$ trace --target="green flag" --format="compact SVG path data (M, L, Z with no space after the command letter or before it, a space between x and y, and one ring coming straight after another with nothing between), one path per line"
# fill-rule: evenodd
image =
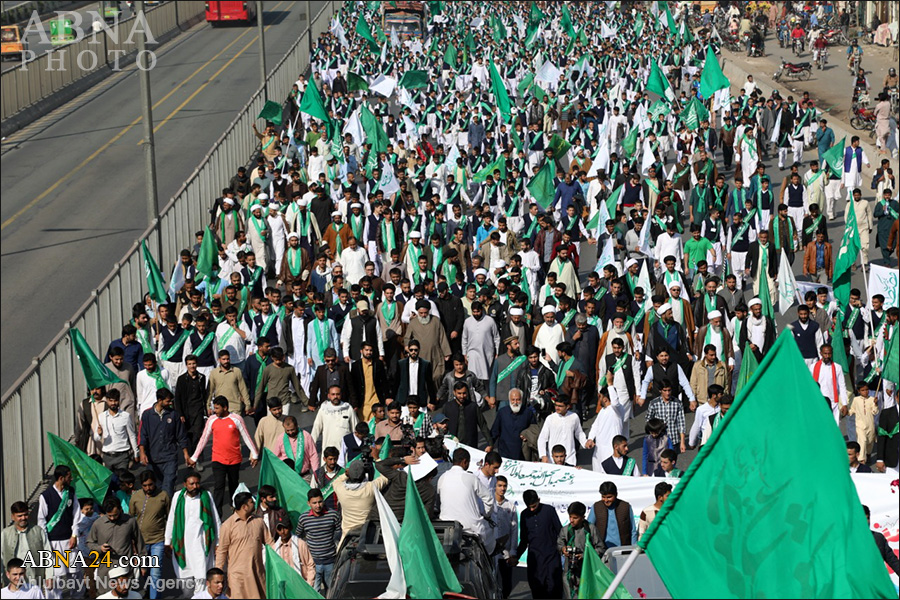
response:
M215 237L208 225L205 229L198 255L197 262L197 271L207 277L214 278L218 267L218 249ZM224 232L220 232L224 240Z
M531 5L529 17L529 23L535 24L540 22L546 15L541 11L536 2L532 2Z
M520 97L524 97L526 92L532 85L534 81L534 72L528 72L522 79L517 86L517 92Z
M827 171L830 176L837 178L841 178L843 174L843 158L845 147L846 138L844 137L840 142L834 145L822 155L824 169L827 164Z
M555 175L553 161L545 161L543 165L528 184L527 188L538 204L545 210L549 208L553 201L556 191L553 181Z
M697 97L693 97L682 112L680 118L682 123L686 125L688 129L694 131L699 129L701 122L709 119L709 112Z
M508 35L505 27L501 19L497 18L492 15L491 20L493 31L493 38L496 42L501 43L507 39Z
M373 36L370 28L367 22L366 22L364 14L360 12L355 31L356 33L369 42L370 51L375 52L379 52L379 47Z
M399 86L406 89L415 89L424 88L428 87L429 79L427 71L417 70L410 70L405 71L399 82Z
M644 23L640 12L635 17L633 29L636 37L640 37L643 31L644 27Z
M855 201L851 199L847 206L847 216L846 225L839 251L834 261L833 282L833 292L838 304L838 309L843 313L848 307L851 284L852 267L856 261L859 252L861 248L856 216Z
M376 153L385 152L389 143L388 137L380 122L366 105L362 104L360 108L360 121L366 136L366 142L372 145L372 151Z
M748 341L741 358L741 363L735 393L739 393L749 382L759 366L757 359L750 347L750 343ZM741 327L746 327L748 323L744 322Z
M281 125L282 121L282 112L283 114L282 106L277 102L269 100L265 104L257 118L264 119L272 123L277 126Z
M523 143L520 137L514 129L511 133L511 138L515 147L517 152L523 148Z
M142 257L150 295L153 300L159 303L163 303L168 302L168 296L163 278L159 268L148 249L145 240L141 240Z
M561 25L562 29L570 38L575 39L577 35L572 22L571 14L567 6L563 5L562 10Z
M506 178L506 163L505 159L502 155L494 161L473 175L472 178L476 183L483 183L486 179L488 175L493 175L495 170L499 170L501 173L501 178Z
M466 35L464 39L464 44L465 48L472 52L476 51L476 45L470 29Z
M624 189L624 182L616 188L613 191L605 201L608 213L610 218L615 218L617 207L619 203L619 199Z
M347 86L349 92L360 91L366 91L370 88L367 82L363 77L356 73L348 71L347 76Z
M321 95L317 87L314 79L310 79L304 92L299 107L299 111L310 115L323 121L329 125L331 120Z
M537 35L540 30L540 25L537 23L529 23L526 33L525 45L527 49L531 49L537 39Z
M458 68L458 64L457 59L458 53L456 47L451 43L449 43L445 51L444 56L444 61L454 70Z
M665 4L665 13L668 27L669 31L667 36L673 36L678 35L678 29L672 14L670 10L667 1Z
M554 133L550 141L549 141L547 149L552 151L552 155L555 160L558 160L564 156L571 147L570 143L562 137Z
M719 63L719 60L711 46L709 46L701 75L699 89L699 94L705 99L710 99L718 91L722 89L728 89L730 86L730 82L724 74Z
M882 374L882 379L893 382L895 384L900 384L900 349L898 349L898 338L900 338L900 327L895 326L893 333L887 343Z
M267 545L265 549L265 563L266 597L270 599L320 599L324 598L309 584L293 566L288 564L272 547Z
M279 505L287 511L291 520L292 526L296 526L298 517L309 510L307 499L310 486L296 471L279 459L267 448L263 448L259 474L259 486L270 485L275 488Z
M622 144L624 154L629 160L634 157L637 149L638 127L633 126L626 137L623 139Z
M656 61L651 61L651 69L645 89L656 94L670 102L674 100L675 96L671 86L667 80L661 69Z
M547 99L547 94L538 84L533 84L528 92L538 98L539 102L543 103Z
M113 475L110 470L75 446L52 433L47 432L47 438L54 464L68 466L72 472L74 490L77 498L93 498L98 506L102 504L108 490L110 481Z
M445 592L462 593L462 588L430 521L412 476L407 476L405 511L398 542L399 552L406 580L408 597L415 599L442 598Z
M780 335L748 385L739 393L727 415L715 429L639 542L673 598L896 598L896 591L874 543L848 469L845 443L817 384L805 374L808 370L791 333ZM791 438L790 448L773 451ZM704 573L703 577L685 577L691 573Z
M72 347L81 366L88 389L95 389L104 386L119 383L125 383L108 368L103 364L93 352L81 333L77 328L73 327L68 332Z
M578 33L577 40L579 42L585 47L589 44L588 39L585 33L585 27L583 26L579 31Z
M671 108L669 104L665 101L662 98L651 104L648 110L648 115L653 118L657 118L659 115L666 116L671 112Z
M602 561L591 543L586 543L577 598L583 600L594 600L602 598L607 589L612 583L615 576L609 568ZM611 597L615 599L632 599L631 595L620 582Z
M503 80L492 60L489 64L489 70L492 90L496 104L500 111L504 122L509 123L512 119L512 113L511 102Z

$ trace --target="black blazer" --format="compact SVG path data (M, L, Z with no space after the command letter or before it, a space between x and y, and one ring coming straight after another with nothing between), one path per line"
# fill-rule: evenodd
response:
M327 365L320 365L313 376L310 387L309 401L311 405L318 406L327 402L328 384ZM342 398L347 399L351 399L351 390L350 371L346 364L339 361L336 366L336 370L339 374L339 383L342 393Z
M751 274L754 275L759 261L760 245L758 241L754 241L749 246L745 264L745 268L750 270ZM768 245L768 264L767 266L770 277L777 278L780 256L780 252L776 252L774 242L770 241Z
M350 390L349 402L353 408L357 408L361 407L364 400L364 391L365 387L364 382L363 368L360 360L356 360L351 364L349 377L351 385ZM391 397L386 368L383 362L379 359L373 359L373 371L375 392L379 402L384 402L387 398Z
M428 404L434 404L436 400L437 390L433 377L433 370L430 362L419 357L419 362L418 389L413 392L419 397L419 406L424 407ZM399 385L396 396L396 400L404 406L410 393L409 384L409 359L405 358L398 361L399 381Z

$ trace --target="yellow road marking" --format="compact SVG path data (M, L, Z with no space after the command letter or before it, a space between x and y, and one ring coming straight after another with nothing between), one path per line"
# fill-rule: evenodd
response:
M15 221L54 191L67 180L79 172L88 164L122 137L136 125L141 122L142 117L138 117L122 130L78 165L58 180L37 197L23 207L0 225L0 230L5 229ZM182 87L203 69L219 57L223 53L252 29L248 28L239 36L208 61L202 65L198 69L161 99L153 107L154 109L170 97L176 91ZM259 36L255 36L236 56L231 59L206 82L160 124L156 129L181 109L216 77L254 42ZM270 10L275 10L284 2L282 1ZM265 28L270 28L272 24Z

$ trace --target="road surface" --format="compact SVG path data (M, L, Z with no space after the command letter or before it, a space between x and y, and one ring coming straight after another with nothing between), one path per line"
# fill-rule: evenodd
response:
M132 67L44 119L44 127L36 125L12 135L2 143L0 187L4 201L0 204L2 251L0 262L3 280L0 319L4 331L0 353L3 366L0 385L5 392L101 282L147 226L141 141L139 81ZM160 207L165 205L260 85L257 30L255 26L212 28L203 22L167 44L159 51L157 67L151 72ZM267 65L276 65L305 27L305 2L267 1L265 13ZM314 15L324 3L312 2Z

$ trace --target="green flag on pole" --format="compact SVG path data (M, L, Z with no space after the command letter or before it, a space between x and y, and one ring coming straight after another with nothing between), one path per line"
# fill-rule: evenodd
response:
M512 105L504 83L493 61L489 61L489 70L492 90L496 104L499 109L505 123L509 123L512 119Z
M562 29L570 38L575 39L577 38L577 34L574 28L570 12L567 6L563 5L562 10L561 25Z
M407 479L404 517L400 531L398 545L407 585L407 593L410 598L418 599L442 598L446 592L461 593L462 588L437 536L426 511L415 484L414 478L410 475Z
M710 116L709 112L697 97L694 97L685 107L680 116L681 122L685 124L688 129L695 131L700 127L701 122L708 120Z
M750 347L750 343L748 341L741 358L741 364L735 391L737 395L749 382L759 366L757 359ZM741 326L746 327L748 323L744 322Z
M282 112L283 114L282 106L277 102L269 100L265 104L257 118L260 118L270 122L277 126L280 126L282 122Z
M530 23L527 28L525 41L525 45L527 49L531 49L537 39L537 35L540 30L540 25L537 23Z
M496 42L501 43L507 39L508 35L507 31L501 19L491 16L491 22L493 30L493 38Z
M321 95L317 87L314 79L310 79L304 92L299 107L299 111L310 115L323 121L329 125L331 120Z
M556 192L553 182L555 175L553 161L545 161L543 165L528 184L527 188L538 204L546 211L552 203Z
M493 175L495 170L499 170L501 173L501 178L506 179L506 163L505 159L502 155L494 161L476 173L472 177L473 181L479 183L483 183L486 179L488 175Z
M728 89L730 86L730 82L724 74L719 64L719 60L711 46L709 46L701 75L699 89L699 94L705 99L712 98L715 93L722 89Z
M266 595L268 599L288 600L292 599L311 600L325 598L309 584L293 566L288 564L272 547L267 545L265 549L265 565Z
M149 251L146 244L146 240L141 240L142 257L150 295L153 300L159 303L163 303L168 302L168 296L163 278L159 268Z
M873 539L847 466L845 442L817 384L812 380L792 334L784 333L776 340L751 380L738 395L726 417L717 426L639 542L673 598L895 598L897 594ZM788 449L773 451L787 439L793 440ZM705 574L701 577L684 577L690 572Z
M370 28L365 18L364 14L360 12L355 31L356 33L369 42L369 49L373 52L378 52L380 48L375 40Z
M268 448L264 448L262 452L259 475L259 486L270 485L275 488L279 505L287 511L291 520L292 526L296 526L298 518L304 513L309 511L308 500L308 493L311 487L295 470L279 459ZM299 443L303 443L303 434L301 430Z
M665 4L665 12L667 24L669 30L667 36L674 36L678 35L678 31L677 26L668 5L668 1Z
M347 76L347 86L349 92L360 91L366 91L370 88L367 82L363 77L356 73L348 71Z
M421 70L409 70L404 72L398 85L403 88L408 89L413 89L426 88L429 82L428 72Z
M218 267L218 249L216 240L214 235L208 225L205 229L198 255L196 268L198 272L207 277L214 278ZM224 231L222 235L224 239Z
M547 149L551 151L554 159L558 160L564 156L568 152L571 147L570 143L562 137L557 134L554 134L549 142Z
M74 327L69 330L68 334L74 351L82 369L88 389L94 389L118 383L125 383L100 361L98 357L92 351L79 329Z
M622 144L624 155L630 160L634 157L637 149L638 127L633 126L626 137L623 139Z
M661 69L656 61L651 61L651 69L645 89L656 94L670 102L674 100L675 96L671 86L667 80Z
M842 138L840 142L834 145L822 155L823 163L823 169L827 167L827 173L831 176L837 178L841 178L843 174L843 158L845 147L846 138Z
M541 11L536 2L532 2L531 5L529 17L529 23L538 23L545 18L545 14Z
M454 70L458 68L458 60L457 62L458 53L456 47L451 43L449 43L445 51L444 56L444 62L448 65Z
M534 72L528 72L522 79L517 86L517 92L520 97L524 97L526 92L532 85L534 81Z
M585 547L577 598L581 600L595 600L602 598L607 589L612 583L615 576L609 568L602 561L591 543L586 543ZM624 586L620 583L610 598L625 600L633 598Z
M73 501L78 498L92 498L98 506L102 504L106 495L113 474L110 470L75 446L52 433L47 432L48 443L55 465L65 465L71 469L73 478L73 485L76 497Z
M887 343L882 374L882 379L893 382L895 384L900 384L900 348L898 348L898 338L900 338L900 327L894 326L894 329Z
M833 282L833 291L840 312L845 313L849 303L852 269L861 248L859 233L856 216L855 201L851 199L847 206L847 220L839 251L834 261Z
M385 152L389 143L389 139L380 122L366 105L362 104L360 108L360 121L366 136L366 142L372 145L372 151L376 153Z

